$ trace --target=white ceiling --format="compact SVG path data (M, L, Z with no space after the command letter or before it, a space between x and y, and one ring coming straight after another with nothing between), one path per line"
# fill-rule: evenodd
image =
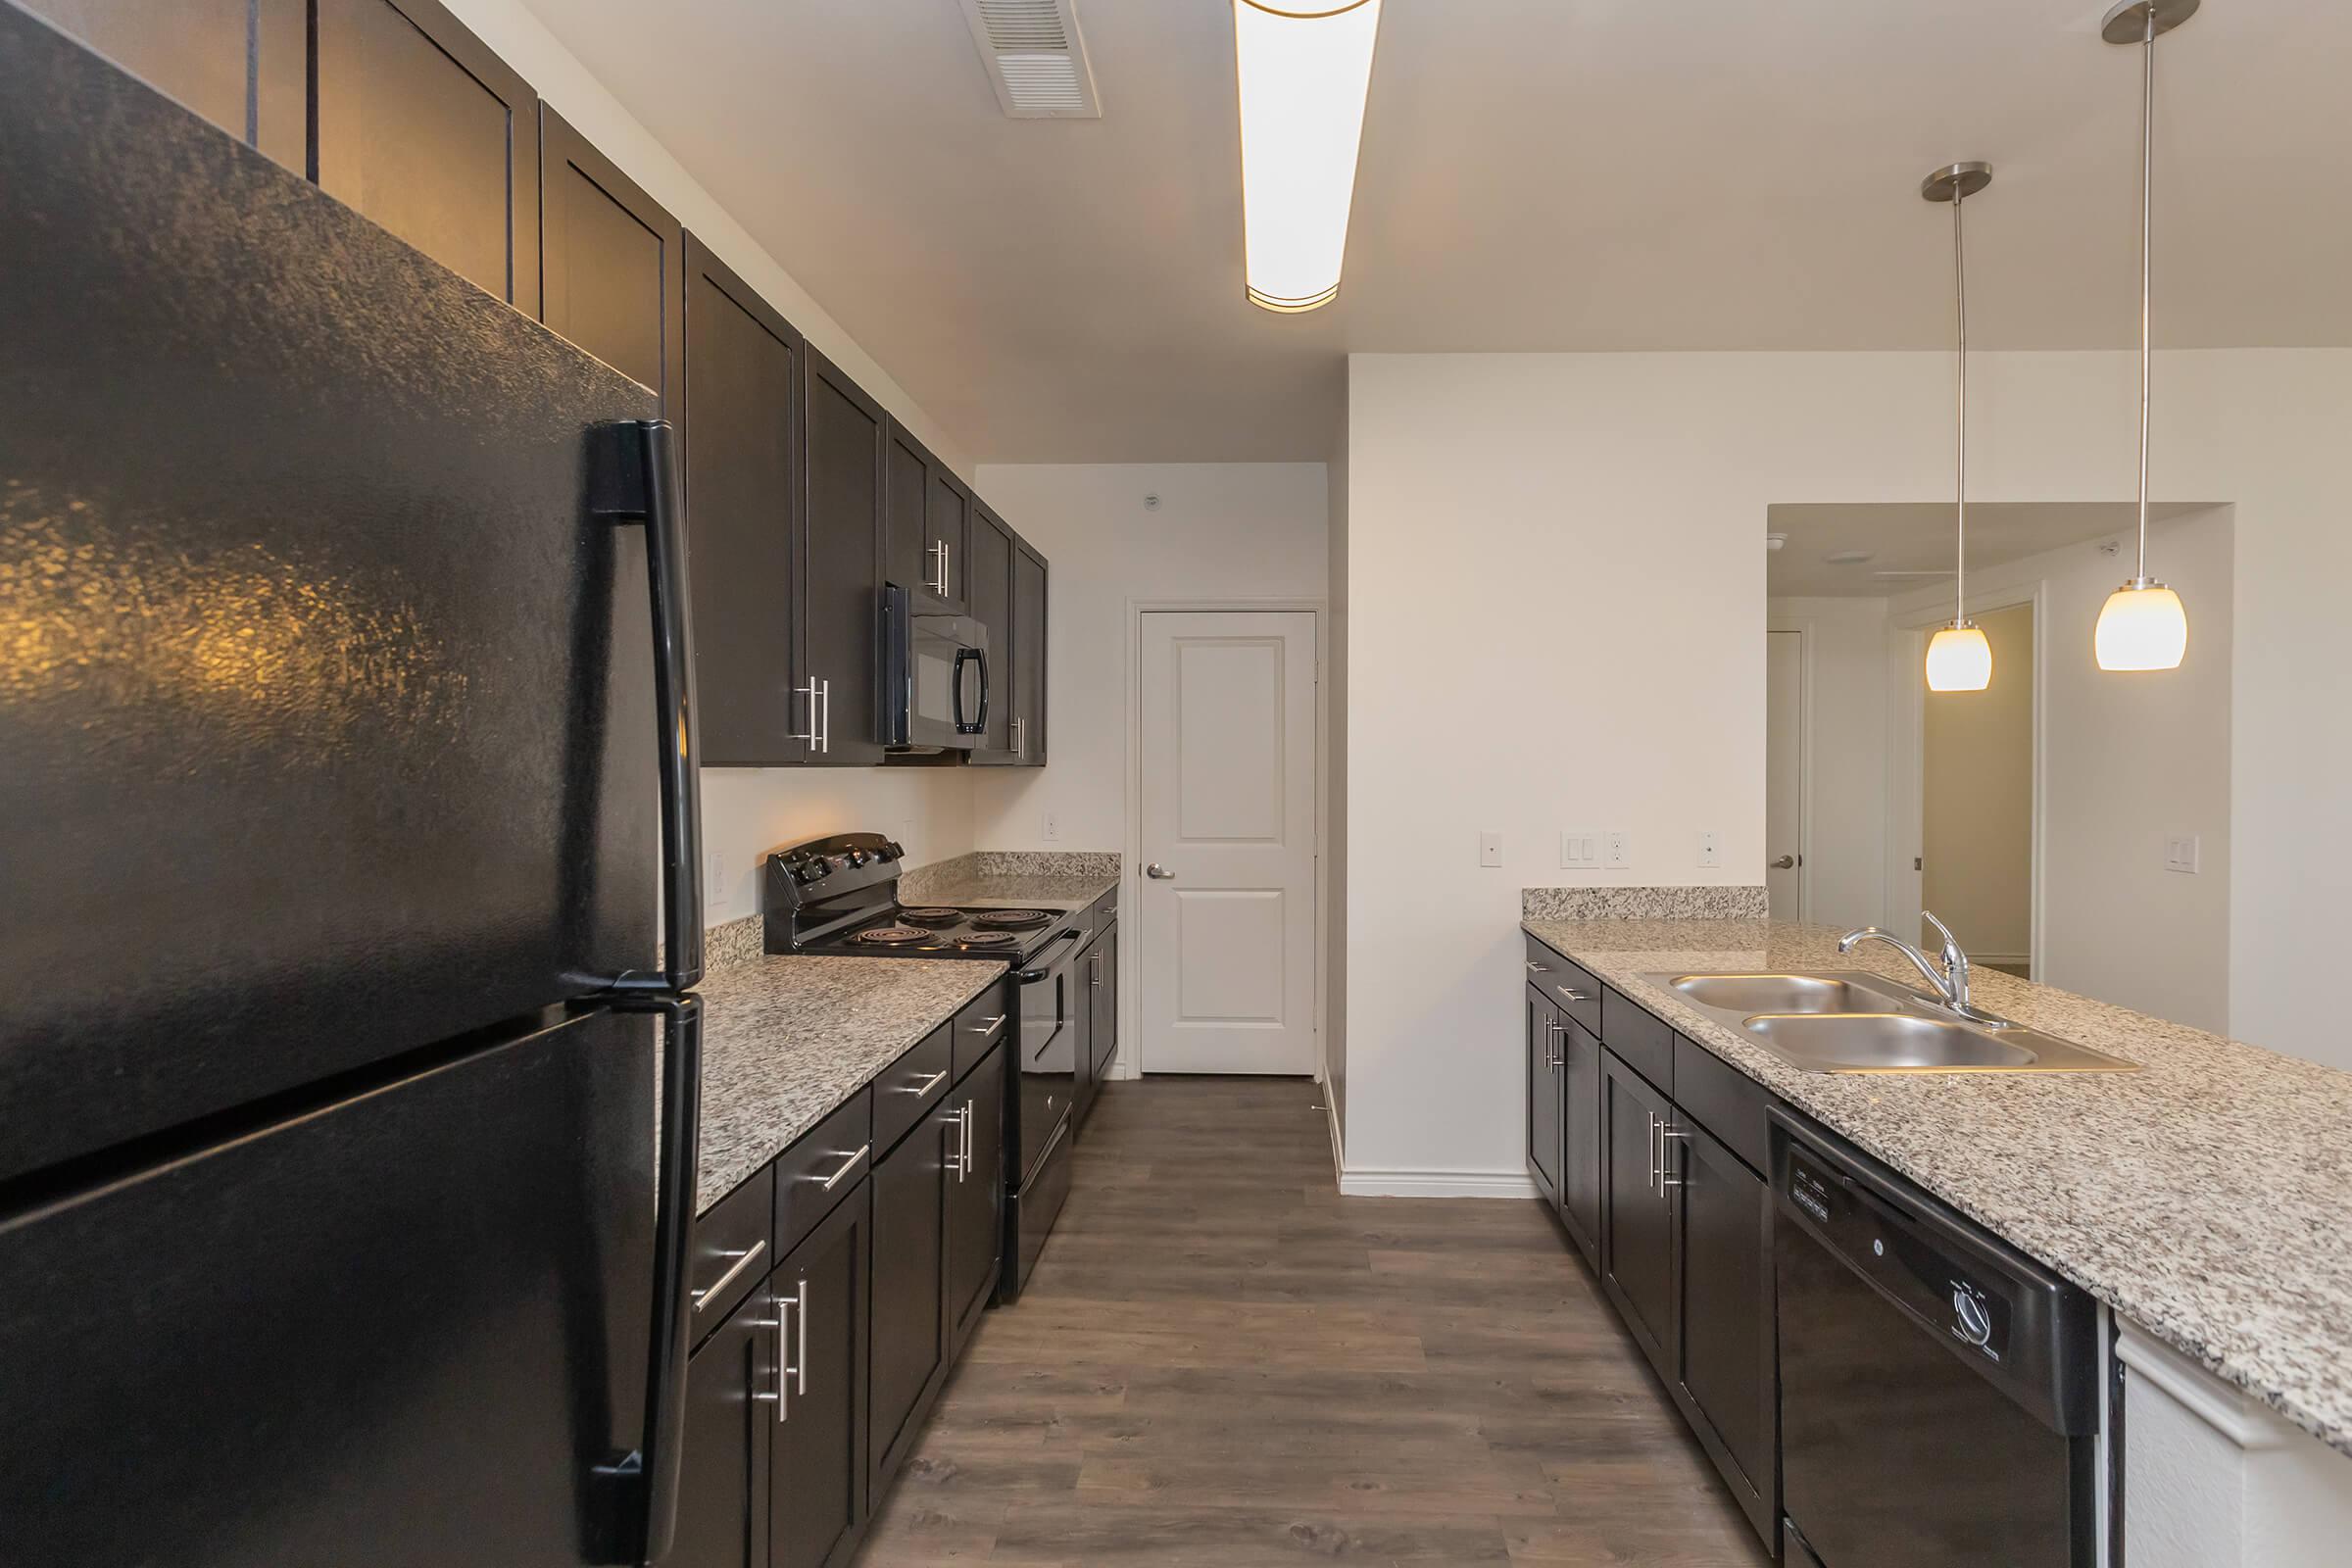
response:
M1954 560L1954 509L1950 503L1776 505L1767 509L1767 531L1787 534L1785 545L1767 556L1767 591L1771 597L1893 597L1939 585L1948 594ZM1968 512L1968 564L1972 572L2066 546L2102 538L2122 539L2127 550L2136 526L2136 507L2129 503L1971 503ZM2151 521L2160 523L2208 510L2208 503L2152 504ZM1831 564L1826 556L1861 552L1868 561ZM2119 575L2130 576L2128 561Z
M969 453L989 462L1320 459L1331 444L1348 351L1936 348L1949 342L1949 216L1914 194L1930 168L1966 157L1990 160L1997 178L1970 207L1972 337L1984 349L2122 346L2135 342L2137 53L2098 40L2099 0L1386 0L1343 294L1321 313L1275 318L1244 301L1230 10L1224 0L1079 0L1104 118L1011 122L1001 115L956 0L525 0L545 23ZM2340 198L2352 170L2352 8L2331 0L2213 0L2159 47L2158 342L2178 346L2352 345L2352 204Z

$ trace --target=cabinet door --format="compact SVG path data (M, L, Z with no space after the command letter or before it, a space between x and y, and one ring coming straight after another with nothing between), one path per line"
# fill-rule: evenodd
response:
M1563 1084L1560 1063L1560 1016L1539 990L1531 986L1525 992L1525 1072L1527 1096L1526 1140L1528 1167L1543 1199L1557 1209L1560 1200L1561 1112Z
M877 737L879 611L888 420L879 406L836 367L812 350L808 352L805 410L808 491L805 561L802 680L817 682L820 738L809 760L830 765L871 765L883 760Z
M937 552L939 593L950 610L959 614L966 609L967 563L966 558L968 516L971 504L970 492L944 465L933 462L929 477L928 504L928 532L931 547Z
M299 173L307 171L308 13L304 0L18 0L24 8L224 130Z
M1680 1335L1676 1378L1678 1399L1725 1480L1756 1528L1770 1541L1775 1523L1776 1351L1771 1234L1773 1207L1769 1185L1699 1125L1679 1119L1667 1137L1669 1177L1681 1181L1676 1189Z
M804 343L798 331L690 234L685 243L684 484L703 762L710 765L774 765L804 760L811 716L808 697L795 691L803 460L800 439Z
M768 1550L771 1449L780 1395L777 1352L783 1346L768 1290L756 1290L693 1355L688 1376L676 1535L666 1568L765 1568Z
M664 416L682 421L680 387L684 350L683 229L675 220L549 107L541 105L541 318L550 328L661 395Z
M1004 1049L992 1050L950 1098L965 1123L955 1141L964 1156L949 1187L948 1275L953 1345L959 1346L970 1333L995 1291L1001 1254L1004 1167Z
M1597 1269L1600 1259L1603 1133L1600 1118L1602 1079L1602 1049L1598 1040L1573 1019L1562 1015L1558 1049L1562 1059L1560 1212L1565 1226L1589 1262Z
M769 1317L782 1326L790 1355L781 1409L763 1402L760 1409L774 1415L767 1562L773 1568L817 1568L845 1561L854 1548L869 1508L863 1458L867 1426L869 1334L875 1297L871 1250L874 1235L871 1183L863 1182L788 1254L771 1277Z
M1016 541L1013 561L1012 593L1014 631L1013 639L1014 749L1019 765L1043 766L1047 760L1047 695L1048 569L1044 560Z
M968 613L988 630L991 696L985 728L969 760L973 763L1002 763L1016 760L1010 751L1010 711L1015 702L1011 574L1013 550L1010 531L985 505L974 498L966 531L968 559L963 569Z
M944 1274L950 1182L946 1152L953 1145L951 1105L934 1110L874 1170L874 1305L872 1335L868 1485L876 1495L918 1437L919 1415L944 1374L949 1336L946 1318L948 1296Z
M435 0L315 0L312 173L322 188L478 286L536 318L540 305L538 124L531 87Z
M1659 1127L1671 1122L1672 1104L1632 1069L1605 1051L1602 1055L1601 1116L1606 1135L1603 1183L1603 1286L1627 1326L1660 1374L1672 1384L1677 1334L1673 1189L1662 1184L1658 1168Z
M922 444L894 419L889 422L885 468L885 528L883 576L887 582L906 589L918 604L937 597L938 571L929 521L929 496L933 460Z
M1098 1085L1106 1080L1117 1050L1118 942L1115 924L1100 938L1096 946L1095 967L1088 979L1092 993L1091 1009L1091 1039Z

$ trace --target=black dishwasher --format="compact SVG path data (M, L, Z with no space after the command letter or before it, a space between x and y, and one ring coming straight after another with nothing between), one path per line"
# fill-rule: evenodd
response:
M2094 1475L2098 1419L2096 1310L2090 1297L1807 1120L1774 1107L1772 1133L1785 1532L1791 1565L1826 1568L2094 1568L2100 1493Z

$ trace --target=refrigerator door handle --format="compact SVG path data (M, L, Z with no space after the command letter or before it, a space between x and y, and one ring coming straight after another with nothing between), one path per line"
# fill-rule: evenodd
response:
M658 719L662 854L662 974L622 976L615 989L681 993L700 981L704 969L700 832L697 802L699 756L690 618L673 427L665 420L612 421L595 427L590 463L592 514L615 524L643 523L647 555Z
M644 1430L639 1450L603 1472L613 1479L634 1483L641 1502L631 1515L637 1549L608 1560L635 1564L655 1562L667 1552L674 1537L678 1505L688 1364L690 1306L690 1254L697 1193L702 1009L699 996L623 995L611 1001L616 1011L660 1014L663 1018L662 1118L658 1150L655 1259Z

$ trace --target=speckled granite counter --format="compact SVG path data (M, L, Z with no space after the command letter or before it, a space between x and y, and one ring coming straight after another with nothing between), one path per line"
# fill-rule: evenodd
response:
M1863 968L1916 981L1904 960L1881 947L1839 957L1833 929L1758 919L1530 921L1522 926L1728 1062L2329 1445L2352 1454L2352 1074L1980 968L1975 1000L1993 1011L2143 1065L2140 1073L1835 1075L1800 1072L1640 975L1645 971Z
M698 1212L704 1212L1006 971L998 961L869 957L758 956L710 969L699 990L706 1004Z
M901 887L902 902L984 907L1010 906L1080 907L1119 885L1121 857L1111 852L980 852L906 872Z

